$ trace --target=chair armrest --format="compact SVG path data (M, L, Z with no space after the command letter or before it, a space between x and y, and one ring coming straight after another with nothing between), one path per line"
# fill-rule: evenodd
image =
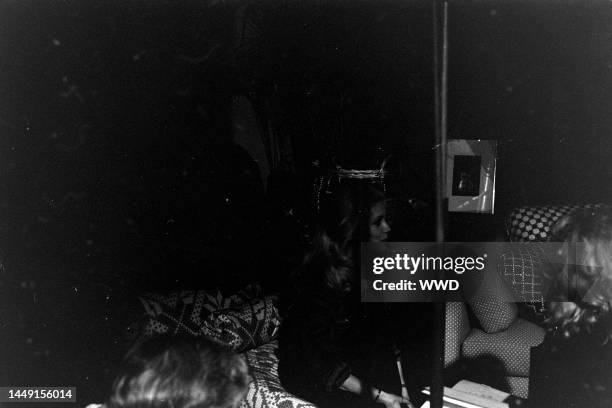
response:
M464 302L447 302L446 305L445 344L445 368L454 364L461 356L462 345L471 330L466 306Z
M506 330L501 332L490 334L478 329L473 329L463 343L462 353L464 357L470 359L487 358L496 360L509 376L516 376L525 377L529 375L530 359L531 348L537 346L543 342L546 332L543 328L526 320L519 318Z

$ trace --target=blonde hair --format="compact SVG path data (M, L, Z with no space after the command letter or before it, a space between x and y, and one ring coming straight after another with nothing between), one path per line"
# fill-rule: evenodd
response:
M576 210L558 222L553 229L551 241L564 243L558 253L566 259L562 264L550 264L543 274L551 281L551 291L554 300L549 305L549 315L548 322L568 337L583 330L591 331L598 323L609 320L612 300L612 210L608 208L592 209ZM612 333L611 327L605 327L607 333Z
M321 199L318 224L313 239L312 249L306 256L303 263L303 269L311 273L329 288L343 292L350 292L354 284L355 251L360 242L366 242L369 238L369 219L371 210L376 204L385 200L384 194L376 184L359 180L344 180L337 186L335 190Z
M176 338L164 335L146 341L138 345L128 353L123 366L113 385L110 397L106 406L110 408L233 408L237 406L245 394L248 383L248 366L242 357L215 344L199 338Z

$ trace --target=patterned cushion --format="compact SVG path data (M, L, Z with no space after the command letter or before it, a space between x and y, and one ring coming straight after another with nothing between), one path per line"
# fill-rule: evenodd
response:
M607 206L603 204L587 204L585 205L557 206L527 206L514 209L506 220L506 230L507 240L513 242L543 242L548 240L551 232L551 228L558 219L579 208L598 208Z
M252 292L244 292L225 298L218 292L215 296L203 291L184 291L166 296L155 294L151 294L141 297L141 302L145 308L148 321L145 327L144 334L148 336L158 334L169 333L196 336L204 336L237 351L241 351L267 343L276 337L280 324L280 317L274 303L274 297L267 297L262 299L250 298Z
M265 298L248 304L238 309L228 309L212 312L207 318L202 327L202 334L210 339L227 346L236 351L242 351L263 345L276 338L280 325L280 317L271 297Z
M513 250L508 251L500 256L498 264L498 272L502 276L511 284L515 297L541 321L544 317L545 308L543 296L543 278L541 274L541 267L545 261L545 254L544 250L540 245L534 244L521 244L518 246L513 246Z
M202 330L209 315L215 311L227 309L238 309L256 300L261 293L261 289L256 286L249 286L245 289L230 296L224 296L221 292L211 293L203 290L199 290L175 292L167 295L150 293L140 297L140 301L145 311L145 326L142 334L149 336L155 334L168 333L198 336L203 334Z
M144 335L151 335L167 333L202 336L225 345L236 351L248 350L244 355L250 368L252 377L247 394L241 404L240 408L316 408L316 406L291 395L282 388L277 372L278 362L276 355L278 344L275 340L280 324L280 317L274 303L275 297L262 297L260 287L247 287L247 289L227 297L219 292L213 293L202 291L186 291L174 293L169 295L149 294L142 296L140 300L145 309L146 321Z
M257 348L250 350L244 354L251 371L253 380L249 385L248 393L239 408L316 408L316 406L310 403L300 399L285 391L280 383L278 375L278 360L276 356L276 351L278 348L278 342L274 341Z
M473 358L493 356L501 360L509 376L528 376L530 363L530 351L531 347L537 346L543 341L545 334L545 330L538 326L525 320L519 318L506 330L502 332L493 334L486 333L479 329L473 329L464 342L462 347L463 355L468 358Z

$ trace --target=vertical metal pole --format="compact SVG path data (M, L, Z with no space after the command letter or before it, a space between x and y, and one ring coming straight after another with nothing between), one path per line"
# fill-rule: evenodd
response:
M440 149L441 163L441 178L440 182L442 187L442 194L444 194L446 179L446 169L447 125L447 115L448 77L448 2L444 0L443 7L443 23L442 32L443 36L442 49L442 65L441 88L441 123L440 127L441 135L441 145ZM444 233L446 229L445 221L442 224L442 234L438 238L442 243L445 238Z
M445 241L446 223L445 213L446 203L445 191L446 171L447 115L448 39L448 3L444 0L442 11L442 29L441 70L440 66L440 48L438 38L439 34L438 25L438 0L433 0L434 58L434 72L436 136L436 240L439 244ZM436 302L434 306L434 323L433 373L431 388L430 404L432 408L443 408L444 366L444 350L445 336L446 306L444 302Z
M438 9L438 4L439 0L432 0L433 40L433 61L434 83L434 96L435 140L436 153L439 146L441 137L440 128L440 78L439 55L439 50ZM440 168L438 160L440 155L436 154L436 184L439 178L438 172ZM437 223L435 228L438 228ZM436 190L437 195L438 190Z
M437 26L437 8L436 4L438 0L434 0L434 79L435 127L436 139L435 143L436 159L436 242L444 242L446 226L445 218L446 210L445 202L446 164L447 122L447 98L448 76L448 3L443 1L442 16L442 43L440 51L438 37L439 34Z

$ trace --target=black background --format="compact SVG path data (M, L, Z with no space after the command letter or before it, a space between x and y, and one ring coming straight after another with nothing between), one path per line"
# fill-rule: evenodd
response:
M318 171L312 162L327 163L333 157L346 166L373 167L388 153L393 153L397 172L392 191L399 198L415 197L426 203L418 228L429 232L428 210L433 204L433 76L431 3L375 1L152 2L4 1L0 3L0 351L0 385L77 385L81 404L102 399L123 350L123 323L137 293L144 290L237 285L255 279L278 283L300 256L301 223L308 224L311 178ZM450 3L449 138L498 139L496 215L450 215L450 239L487 240L503 235L503 218L515 205L609 202L612 191L611 143L612 125L612 2L510 2L458 1ZM232 97L247 95L257 112L259 131L273 129L286 155L270 161L271 177L267 180L248 153L232 144Z

